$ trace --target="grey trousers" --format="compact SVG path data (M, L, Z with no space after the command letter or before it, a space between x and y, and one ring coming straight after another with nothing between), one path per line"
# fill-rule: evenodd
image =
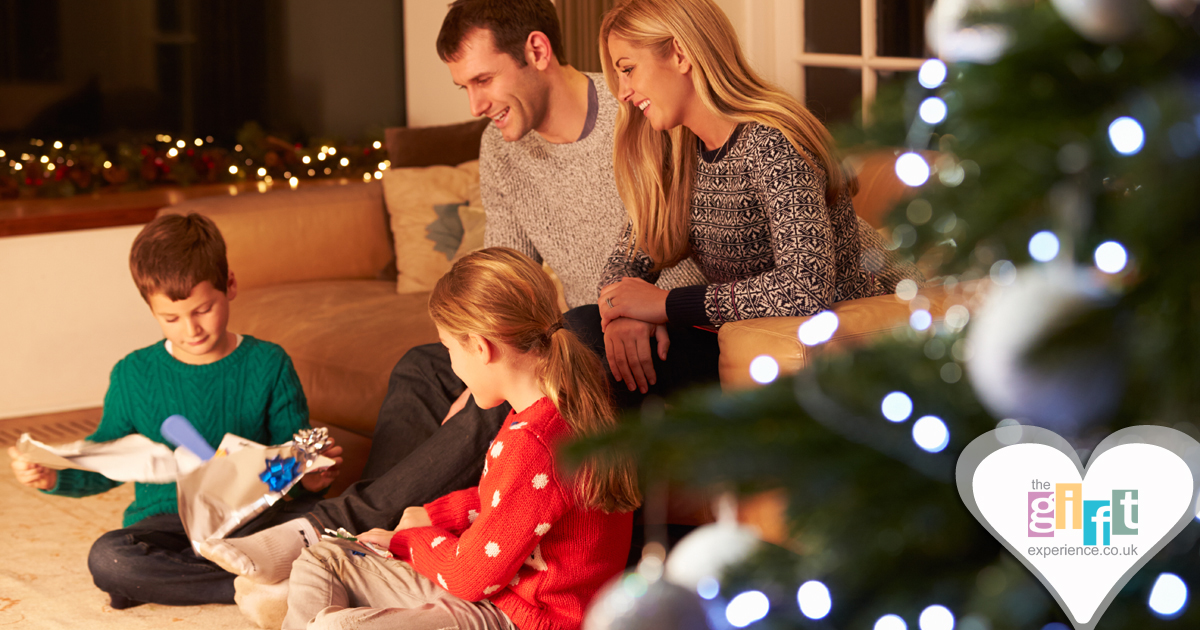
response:
M326 540L306 549L292 567L288 596L288 611L282 630L390 630L400 628L410 630L517 630L505 614L487 600L472 602L454 596L416 571L406 562L381 558L348 541L330 541Z

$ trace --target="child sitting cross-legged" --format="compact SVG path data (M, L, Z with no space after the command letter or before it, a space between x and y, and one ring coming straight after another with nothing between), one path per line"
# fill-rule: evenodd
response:
M264 444L286 443L297 430L308 427L307 401L289 356L277 345L227 331L229 307L237 292L236 280L228 267L224 240L213 222L200 214L161 216L150 223L136 236L130 256L131 273L165 339L128 355L113 368L98 429L87 439L97 442L114 440L136 433L166 445L160 430L163 420L174 414L184 415L210 444L217 445L227 432ZM111 607L119 609L147 602L171 605L234 603L234 576L194 553L179 516L175 483L135 483L135 501L124 511L123 528L104 534L92 547L87 562L96 585L110 596ZM22 483L50 494L77 497L99 494L121 484L98 473L72 469L57 471L23 460L15 449L9 450L15 475ZM305 508L282 502L241 529L243 534L304 514ZM304 476L301 483L311 492L327 488L337 471ZM324 453L339 463L341 447L331 446Z
M594 457L570 475L556 465L556 447L573 436L597 434L616 425L606 378L597 357L568 330L563 329L552 283L539 265L513 250L492 247L460 259L431 292L430 311L442 342L449 349L453 370L468 386L480 407L491 408L507 400L513 408L489 449L479 486L451 493L422 507L408 507L396 531L373 529L359 538L391 550L396 559L384 559L347 540L328 540L305 550L292 566L285 628L476 628L536 630L574 629L580 627L585 608L602 584L623 570L630 545L632 512L641 501L632 464L620 457Z

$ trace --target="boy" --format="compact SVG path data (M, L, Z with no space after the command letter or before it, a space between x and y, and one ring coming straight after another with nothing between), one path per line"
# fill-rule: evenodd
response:
M99 427L88 439L108 442L136 432L165 445L159 426L171 414L185 415L208 442L215 446L227 432L264 444L281 444L308 425L307 402L289 356L277 345L227 331L229 303L238 294L234 274L228 270L224 240L213 222L200 214L162 216L149 223L134 240L129 263L134 280L166 339L128 355L113 368ZM97 587L109 594L114 610L149 602L171 605L234 603L234 576L194 553L179 517L175 484L136 483L134 502L125 510L122 529L105 533L93 546L87 561ZM77 497L101 493L120 484L97 473L71 469L55 471L19 459L15 449L10 449L17 480L46 493ZM244 534L298 516L311 507L311 501L281 502L238 532ZM336 473L333 469L304 477L301 483L310 494L328 487ZM324 451L339 463L340 446Z

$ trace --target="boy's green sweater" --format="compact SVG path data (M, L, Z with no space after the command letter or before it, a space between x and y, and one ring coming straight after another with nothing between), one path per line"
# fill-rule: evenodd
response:
M209 365L188 365L169 355L162 341L129 354L114 367L105 399L102 420L89 440L98 442L114 440L136 432L168 446L160 431L163 420L174 414L182 414L215 449L227 432L270 446L288 441L297 430L308 427L308 410L304 393L290 358L280 346L244 335L240 344L229 356ZM135 501L126 509L122 525L126 528L148 516L178 512L176 484L135 483ZM98 473L70 469L59 471L57 485L47 493L78 497L101 493L121 484Z

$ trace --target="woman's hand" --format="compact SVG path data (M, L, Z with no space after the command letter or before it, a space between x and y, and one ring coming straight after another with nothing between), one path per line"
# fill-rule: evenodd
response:
M325 490L336 478L340 472L340 465L343 461L342 454L343 448L335 444L334 438L330 436L326 445L322 450L320 454L334 460L334 464L328 468L306 474L302 477L300 482L305 489L311 492L319 492Z
M605 351L613 377L625 384L631 392L636 388L644 394L648 392L648 386L656 384L656 374L653 367L651 337L656 336L658 340L658 354L661 360L666 359L669 342L666 327L630 318L618 318L604 328Z
M54 488L57 483L57 471L25 460L20 454L15 447L9 447L8 454L12 458L11 467L18 482L39 490L48 490Z
M630 318L651 324L667 324L666 305L667 291L641 279L627 277L605 287L601 290L598 302L602 319L602 329L606 330L610 322L622 317Z

